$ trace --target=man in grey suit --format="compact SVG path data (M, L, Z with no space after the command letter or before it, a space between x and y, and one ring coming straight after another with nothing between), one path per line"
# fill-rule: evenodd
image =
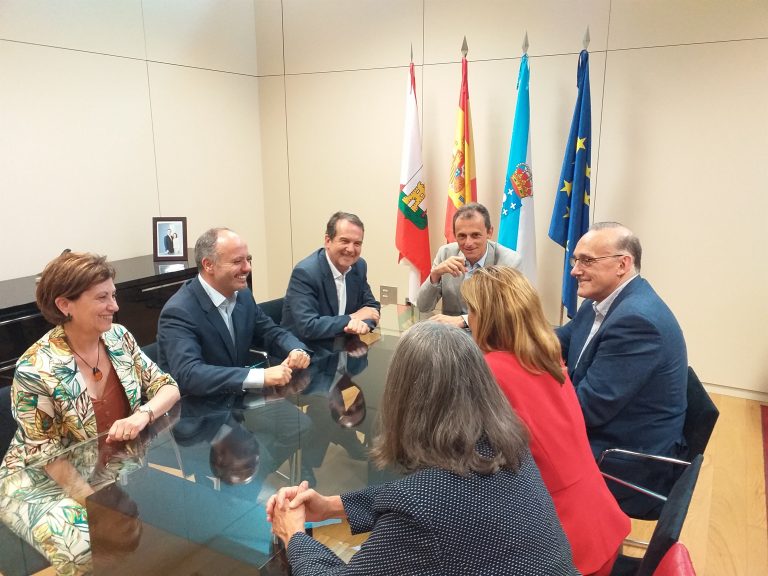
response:
M466 305L460 293L461 286L465 278L470 277L478 267L497 265L519 268L522 258L518 253L495 242L489 240L493 233L489 212L484 206L478 203L470 203L458 209L453 218L453 231L457 241L444 245L438 250L429 276L420 287L417 299L417 305L420 312L428 312L434 310L439 300L442 299L442 314L433 315L431 320L464 328L468 327Z

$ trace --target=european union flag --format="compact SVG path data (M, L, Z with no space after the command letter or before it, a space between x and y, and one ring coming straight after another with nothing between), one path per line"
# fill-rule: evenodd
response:
M571 269L569 261L579 240L589 226L591 144L591 107L588 60L589 56L587 50L580 52L577 77L578 94L564 158L548 236L566 249L564 264L562 291L562 303L566 308L568 317L572 319L577 309L577 281L570 275Z

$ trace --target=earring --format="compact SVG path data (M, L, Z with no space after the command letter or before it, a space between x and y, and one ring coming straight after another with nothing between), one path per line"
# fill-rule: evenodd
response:
M72 321L73 317L72 317L71 313L67 313L66 317L65 318L65 322L69 322Z

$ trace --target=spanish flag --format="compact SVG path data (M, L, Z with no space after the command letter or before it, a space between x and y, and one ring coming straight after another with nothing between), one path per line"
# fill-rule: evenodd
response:
M466 52L466 38L463 45L462 69L462 78L453 149L453 157L449 179L449 185L445 224L445 236L447 242L455 242L453 231L453 217L457 209L471 202L476 202L477 196L477 188L475 172L474 146L473 142L471 116L470 112Z

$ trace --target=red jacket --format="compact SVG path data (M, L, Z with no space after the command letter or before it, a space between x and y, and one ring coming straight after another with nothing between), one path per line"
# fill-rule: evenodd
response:
M578 570L585 574L596 572L615 554L631 527L630 520L621 510L606 485L593 457L587 437L585 423L573 385L568 377L562 386L549 374L533 374L522 367L515 356L506 352L493 352L486 355L486 360L499 385L517 414L526 425L530 433L530 448L543 480L553 499L558 516L571 545L574 562Z

